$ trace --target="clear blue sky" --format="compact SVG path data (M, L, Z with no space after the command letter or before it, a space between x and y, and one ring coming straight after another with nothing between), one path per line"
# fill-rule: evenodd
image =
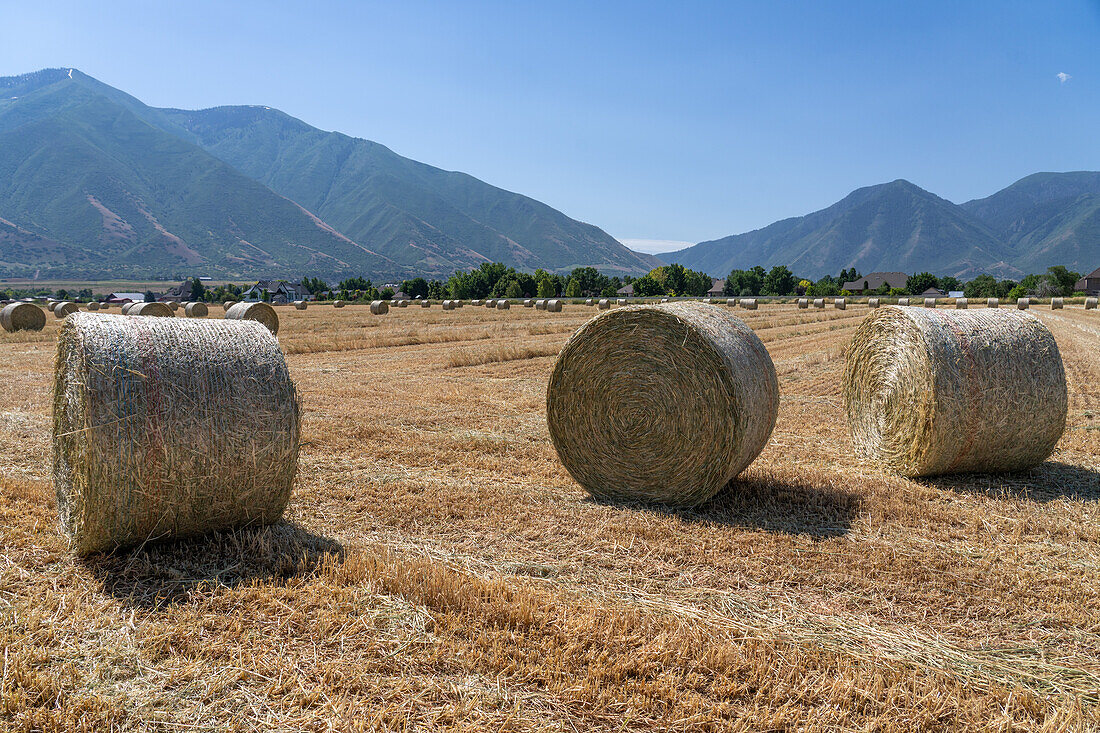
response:
M153 105L198 108L230 103L275 106L316 126L378 141L404 155L532 196L623 239L703 240L740 232L829 205L856 187L903 177L955 202L989 194L1024 175L1041 170L1100 169L1100 2L666 2L323 2L75 2L0 0L0 76L59 66L74 66Z

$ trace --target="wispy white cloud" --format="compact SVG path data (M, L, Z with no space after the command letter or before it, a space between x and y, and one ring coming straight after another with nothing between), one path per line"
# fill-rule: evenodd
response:
M1059 80L1061 84L1064 84L1073 77L1067 73L1063 72L1059 72L1056 76Z
M644 253L653 254L675 251L689 247L694 245L694 242L674 240L642 239L629 239L621 238L618 240L631 250Z

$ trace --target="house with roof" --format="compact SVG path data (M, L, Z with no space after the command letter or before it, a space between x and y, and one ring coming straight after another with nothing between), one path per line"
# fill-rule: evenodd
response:
M194 293L194 285L193 280L189 279L184 281L179 285L169 289L164 295L159 297L157 301L166 302L171 302L173 301L183 303L195 300Z
M253 302L270 299L272 303L288 303L300 300L310 300L310 294L307 288L299 283L291 283L285 280L265 280L258 282L247 290L243 292L241 297L243 301Z
M145 299L144 293L120 292L115 293L110 293L104 302L116 304L131 302L143 302Z
M710 297L719 297L723 296L726 282L725 279L712 279L712 287L708 290L707 295Z
M860 294L876 290L885 285L891 288L904 288L908 279L907 275L902 272L874 272L856 280L843 283L842 288L854 294Z
M1091 296L1096 296L1100 295L1100 268L1099 268L1084 277L1075 284L1074 289L1077 291L1081 291Z
M627 284L616 291L619 296L624 297L629 297L634 295L634 291L633 284Z
M946 293L942 290L938 288L934 287L930 287L924 291L920 296L927 298L941 298L946 296Z

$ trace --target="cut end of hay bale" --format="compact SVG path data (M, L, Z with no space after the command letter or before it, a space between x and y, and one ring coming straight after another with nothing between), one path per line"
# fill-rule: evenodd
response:
M225 318L229 320L249 320L258 322L265 326L273 335L277 335L279 330L279 318L277 313L271 305L263 302L240 302L230 308L225 314Z
M69 315L79 311L79 307L76 303L70 302L57 302L53 308L53 312L56 318L63 319Z
M1051 299L1051 309L1064 309L1064 302L1063 298L1059 297L1055 297Z
M880 304L880 298L868 298L868 306L873 309L879 308Z
M825 301L822 297L817 299L814 299L813 304L814 308L823 309L825 308Z
M968 308L968 299L964 297L962 298L956 298L955 303L956 309L960 310L964 310Z
M387 302L382 300L371 301L370 308L371 315L382 315L388 313L389 309L389 306Z
M1085 302L1084 306L1086 310L1097 309L1098 305L1098 298L1094 297L1085 298Z
M1028 468L1048 458L1064 429L1067 411L1067 387L1058 347L1048 329L1032 314L995 310L944 311L887 307L877 310L862 322L849 346L843 392L852 439L860 453L893 472L913 477L948 473L1013 471Z
M773 364L761 340L729 310L696 303L630 306L600 314L579 329L560 352L547 388L547 418L550 434L560 459L573 478L593 496L693 506L712 497L760 453L772 432L778 411L778 385Z
M156 302L145 302L143 303L136 303L131 306L126 313L127 316L168 317L167 318L175 317L172 310L166 303Z
M242 321L136 318L108 315L75 314L63 325L58 339L53 410L54 476L62 525L76 553L87 554L162 538L187 536L240 526L278 521L287 503L297 466L299 402L277 342L260 324Z
M207 317L209 314L209 310L205 303L199 302L188 302L184 308L184 312L187 317L194 318L198 318Z
M15 302L4 306L0 311L0 326L6 331L11 332L27 330L32 331L40 331L46 326L46 316L45 311L34 304L25 302Z
M834 298L834 308L840 310L846 310L846 300L843 298Z
M805 298L799 298L797 302L797 307L800 309L808 309L809 305L809 299Z

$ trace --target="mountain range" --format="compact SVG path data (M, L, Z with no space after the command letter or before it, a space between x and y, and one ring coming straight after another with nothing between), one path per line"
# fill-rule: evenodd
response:
M520 268L562 271L588 265L610 274L640 274L660 264L653 256L632 252L598 227L575 220L534 199L497 188L463 173L446 171L402 157L378 143L320 130L270 107L244 106L191 111L154 108L75 69L50 69L0 80L0 277L60 276L141 278L193 274L228 277L367 274L373 277L442 276L492 260Z
M801 276L816 278L853 267L862 272L882 271L929 272L966 279L982 273L1013 279L1058 264L1086 273L1100 266L1100 172L1071 172L1033 174L986 198L955 204L902 179L856 190L834 205L804 216L782 220L757 230L705 242L658 257L722 278L732 270L785 265Z

